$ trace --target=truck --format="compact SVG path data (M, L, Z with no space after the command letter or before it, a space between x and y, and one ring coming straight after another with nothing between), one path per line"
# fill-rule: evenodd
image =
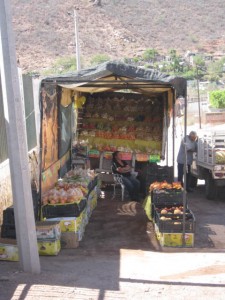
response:
M198 146L198 150L195 154L191 168L191 173L193 176L193 185L197 184L197 179L205 180L205 192L206 198L211 200L215 199L218 193L220 187L225 187L225 131L214 131L212 130L201 134L197 142Z

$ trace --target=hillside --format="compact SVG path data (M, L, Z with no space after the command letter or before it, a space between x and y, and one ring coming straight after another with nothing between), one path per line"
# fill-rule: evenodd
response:
M225 33L224 0L172 0L102 0L102 7L95 6L88 0L69 0L65 1L57 0L12 0L13 23L16 36L17 55L24 71L34 71L46 69L58 58L64 56L70 56L75 53L74 30L73 10L74 6L78 8L80 45L82 60L82 66L86 67L91 58L97 54L107 54L113 59L118 59L140 55L147 48L155 48L161 53L165 53L172 48L183 54L187 50L197 50L203 52L213 53L217 51L225 51Z

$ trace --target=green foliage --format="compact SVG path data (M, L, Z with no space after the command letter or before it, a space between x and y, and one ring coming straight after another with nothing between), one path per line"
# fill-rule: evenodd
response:
M221 78L224 71L225 57L223 57L223 58L217 61L215 61L211 62L208 66L208 71L206 77L210 82L216 81L216 82Z
M169 52L169 56L170 56L172 60L176 58L177 56L176 50L174 49L170 49Z
M181 75L188 80L194 80L196 76L196 73L194 69L191 69L187 70Z
M225 108L225 90L217 90L219 91L214 91L210 92L210 103L212 107L217 108Z
M110 57L106 54L98 54L94 56L93 56L90 62L91 64L92 65L96 65L106 62L110 60Z
M202 56L200 55L196 55L193 59L195 66L202 68L206 67L205 66L205 62Z
M154 62L156 57L158 54L157 50L153 48L149 49L146 49L143 54L143 59L146 61L152 61Z
M69 57L62 57L57 60L56 61L53 65L52 68L48 69L41 73L44 75L62 74L65 74L71 72L76 71L76 61L75 57L71 56Z
M134 57L133 60L134 63L138 63L140 59L138 57Z

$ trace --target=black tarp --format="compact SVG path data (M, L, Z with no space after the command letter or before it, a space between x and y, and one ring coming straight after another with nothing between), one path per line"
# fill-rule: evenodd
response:
M60 84L79 83L84 82L89 83L93 81L99 80L107 77L114 76L126 78L131 81L134 80L152 83L160 85L167 85L173 87L176 91L176 95L186 97L186 91L187 83L186 79L180 77L172 76L165 74L153 69L146 69L126 64L119 62L106 62L97 66L82 70L76 72L63 75L54 76L43 79L43 81L48 82L54 82Z

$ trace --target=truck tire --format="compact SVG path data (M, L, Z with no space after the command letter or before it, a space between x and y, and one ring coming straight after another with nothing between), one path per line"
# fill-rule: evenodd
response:
M210 173L208 173L205 179L205 192L206 198L210 200L214 200L216 198L217 194L217 185L216 187L215 182Z
M192 188L196 188L197 187L198 179L198 178L192 175L191 174L190 183L190 187Z

